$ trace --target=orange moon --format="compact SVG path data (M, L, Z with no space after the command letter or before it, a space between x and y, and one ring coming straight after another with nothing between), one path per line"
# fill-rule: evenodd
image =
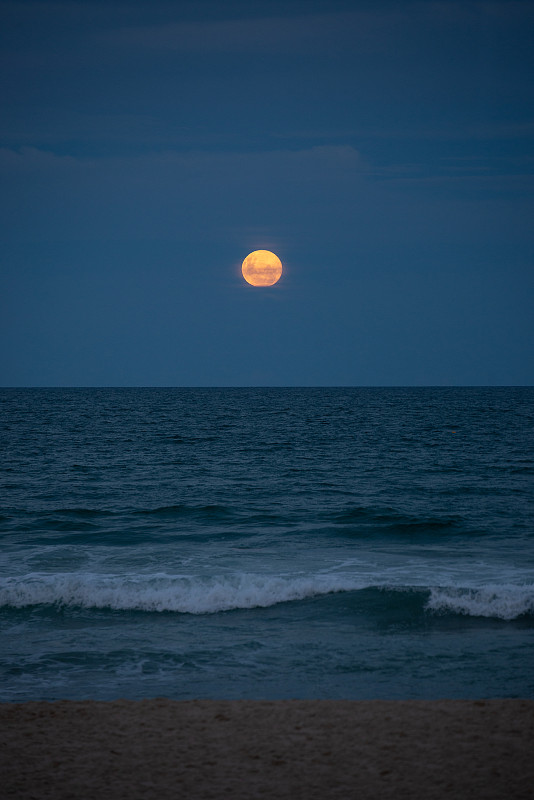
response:
M242 267L242 272L243 276L248 283L254 286L272 286L279 280L282 274L282 264L279 258L273 253L267 250L257 250L250 253L243 262Z

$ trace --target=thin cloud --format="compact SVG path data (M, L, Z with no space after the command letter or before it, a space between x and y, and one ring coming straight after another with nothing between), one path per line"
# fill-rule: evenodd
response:
M319 58L327 51L357 47L366 50L385 46L383 39L398 35L398 26L405 15L402 10L388 9L379 13L368 11L291 16L275 16L256 19L230 19L188 22L172 22L150 26L131 26L102 34L102 42L119 47L165 51L250 54L254 55L277 54L312 54Z
M190 53L229 53L255 55L312 55L317 58L339 55L344 52L362 54L402 52L414 46L432 49L433 43L439 45L443 36L456 31L459 25L483 32L485 25L499 23L503 30L532 21L534 14L532 4L521 0L506 2L455 1L446 2L420 0L416 2L384 4L348 11L307 12L300 8L298 13L275 14L252 18L244 16L231 18L183 20L171 19L152 25L126 25L108 30L98 35L101 43L125 49Z
M275 132L271 134L272 138L282 140L317 140L342 141L349 139L366 138L392 139L451 140L459 140L463 141L474 140L519 139L530 139L534 134L534 121L527 121L523 123L493 120L490 122L467 124L458 121L433 127L426 125L411 126L366 127L347 129L332 129L328 128L304 129Z

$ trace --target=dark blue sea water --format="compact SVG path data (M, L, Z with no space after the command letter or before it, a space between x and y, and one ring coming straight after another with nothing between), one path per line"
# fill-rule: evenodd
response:
M165 695L174 698L345 698L534 697L534 388L276 388L270 389L36 389L0 391L1 446L0 699L4 701L67 698L139 698Z

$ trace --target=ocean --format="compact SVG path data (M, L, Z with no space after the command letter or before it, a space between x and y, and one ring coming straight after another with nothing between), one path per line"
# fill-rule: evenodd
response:
M280 699L287 698L407 699L517 697L534 698L534 387L444 388L244 388L0 389L0 700L12 702L61 699L170 698Z

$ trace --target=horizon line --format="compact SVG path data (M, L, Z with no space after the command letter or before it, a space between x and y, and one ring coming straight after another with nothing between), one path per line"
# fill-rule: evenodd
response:
M501 384L302 384L294 385L272 384L238 384L216 385L190 384L186 385L152 384L144 385L140 384L122 385L102 384L88 385L77 384L61 385L20 385L0 386L0 390L32 390L44 389L48 390L77 389L182 389L299 389L416 389L433 388L437 389L470 388L534 388L534 383L524 384L506 384Z

